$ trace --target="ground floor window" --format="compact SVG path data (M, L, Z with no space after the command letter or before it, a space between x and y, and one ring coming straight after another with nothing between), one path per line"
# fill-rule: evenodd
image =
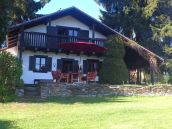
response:
M35 72L47 72L52 70L52 58L47 56L37 55L33 55L35 56L30 56L29 59L29 70Z
M46 66L45 68L46 64L46 58L44 57L36 57L35 70L38 71L45 71L46 70Z

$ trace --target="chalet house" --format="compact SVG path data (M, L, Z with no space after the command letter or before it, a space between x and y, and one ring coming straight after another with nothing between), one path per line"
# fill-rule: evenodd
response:
M79 69L83 74L87 75L88 72L97 71L96 80L97 82L99 79L99 72L103 58L103 54L106 49L104 45L106 40L108 36L112 35L116 35L121 37L125 42L126 55L124 59L126 63L129 70L130 82L133 82L132 76L136 76L137 82L141 82L143 78L141 72L145 69L149 69L156 73L156 67L163 62L163 59L155 54L148 50L126 37L122 35L78 9L74 7L71 7L66 9L57 11L57 12L50 14L13 26L9 27L7 36L7 40L8 46L6 50L17 56L23 63L23 74L21 78L23 79L25 84L33 84L35 80L44 79L53 79L52 75L52 71L60 70L64 73L77 73ZM133 75L134 72L137 75Z

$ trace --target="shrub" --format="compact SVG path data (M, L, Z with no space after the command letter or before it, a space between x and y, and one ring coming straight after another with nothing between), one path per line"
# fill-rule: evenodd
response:
M107 42L105 43L106 45L107 51L105 53L104 59L101 70L100 71L100 83L117 84L122 84L124 82L128 81L128 72L127 67L123 59L125 55L125 50L122 39L119 38L115 36L111 36Z
M22 66L20 61L14 56L7 52L3 51L4 52L0 52L0 101L2 102L6 101L12 96L14 96L15 92L15 90L17 82L19 82L20 77L22 74Z
M166 77L162 79L165 79L165 82L169 82L167 83L172 84L172 60L170 59L166 59L164 63L162 64L160 68L161 71L161 75L162 73L163 77Z
M19 88L23 88L24 84L24 83L23 79L19 79L16 83L16 88L21 89Z

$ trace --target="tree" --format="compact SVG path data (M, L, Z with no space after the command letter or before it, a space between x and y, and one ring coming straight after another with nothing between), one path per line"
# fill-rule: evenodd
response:
M164 56L169 53L167 52L172 51L170 47L172 44L172 0L95 0L98 4L102 5L105 9L105 11L100 10L103 16L100 18L102 22L106 24L116 30L128 37L134 40L144 46L150 49L159 55Z
M155 43L160 44L165 55L164 54L164 58L171 58L172 56L170 52L169 54L169 49L171 49L172 41L172 0L157 0L157 8L154 12L151 17L152 19L150 26L150 27L152 31L152 38Z
M142 3L138 0L137 1L135 0L108 0L108 2L105 0L96 0L99 4L103 5L103 6L105 9L105 11L100 10L103 16L101 18L102 22L103 22L114 29L129 37L138 41L142 41L143 39L146 35L141 35L143 30L146 31L147 27L147 22L142 14L144 3L140 4Z
M20 79L20 78L22 74L22 66L20 61L14 56L7 52L3 51L4 52L0 52L0 102L2 102L6 101L9 97L14 95L15 91L15 89L18 81L19 83Z
M172 58L172 0L95 0L98 4L103 6L105 10L105 11L101 10L102 16L101 18L100 16L101 21L122 34L134 40L143 46L149 49L159 55L165 59L165 64L170 62L168 60ZM167 68L169 74L170 72L171 74L171 69ZM165 73L162 70L161 73ZM172 76L172 74L169 75Z
M128 81L128 72L127 67L123 59L125 54L125 50L124 45L122 39L115 36L111 36L107 42L105 43L106 45L107 51L105 53L104 59L101 70L100 71L100 83L109 84L121 84Z
M40 9L45 6L45 4L49 2L51 0L41 0L37 1L33 0L0 0L0 12L4 12L0 14L0 44L4 40L6 33L8 25L20 23L29 19L31 19L35 17L36 16L36 12Z

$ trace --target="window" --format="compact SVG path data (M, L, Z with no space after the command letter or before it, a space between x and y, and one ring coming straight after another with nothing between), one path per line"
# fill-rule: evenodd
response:
M44 72L44 73L52 71L52 58L47 56L40 55L36 55L34 56L30 56L29 59L29 70L35 72Z
M88 73L86 72L97 72L98 74L98 76L101 68L102 62L98 61L100 60L89 59L87 60L83 60L83 73L86 74Z
M68 30L69 37L70 36L78 36L78 31L76 30Z
M74 38L78 36L78 31L73 29L69 29L68 32L68 36L71 36L69 38L69 42L74 42L78 40L77 38Z
M45 65L46 67L46 58L44 57L36 57L35 60L36 58L35 67L35 71L45 71L46 69Z
M69 36L73 36L73 30L69 30Z
M78 36L78 31L76 30L73 31L74 36Z
M68 35L68 31L67 28L59 28L58 30L58 34L61 35Z
M58 35L72 36L78 36L78 29L67 27L60 27L59 25L58 30Z

